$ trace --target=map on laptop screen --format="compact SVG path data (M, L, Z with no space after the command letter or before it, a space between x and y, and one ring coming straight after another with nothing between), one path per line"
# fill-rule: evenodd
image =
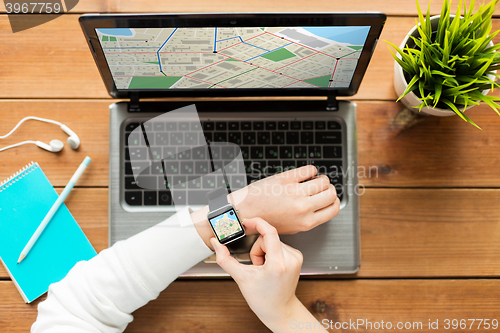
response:
M117 89L210 89L245 88L249 89L270 88L348 88L350 84L369 31L370 26L334 26L299 27L175 28L129 28L95 29Z

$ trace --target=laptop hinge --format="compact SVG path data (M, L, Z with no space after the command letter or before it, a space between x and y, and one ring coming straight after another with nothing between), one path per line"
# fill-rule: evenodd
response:
M336 92L334 91L332 91L328 93L327 98L327 104L326 109L329 111L338 111L338 101L336 98Z
M132 92L130 96L130 100L128 110L130 112L140 112L139 97L139 93L135 92Z

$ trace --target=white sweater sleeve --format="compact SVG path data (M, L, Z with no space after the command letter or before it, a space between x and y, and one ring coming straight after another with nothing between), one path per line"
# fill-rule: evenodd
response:
M30 332L122 332L133 319L132 312L158 297L159 293L163 290L182 273L213 253L200 238L191 220L190 209L186 208L163 222L140 233L124 241L118 242L89 261L77 263L63 280L50 286L47 299L39 304L37 319Z

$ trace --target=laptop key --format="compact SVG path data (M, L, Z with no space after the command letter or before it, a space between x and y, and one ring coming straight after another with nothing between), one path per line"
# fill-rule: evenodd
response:
M138 127L139 125L140 124L136 122L132 122L132 123L127 124L125 128L125 131L131 132L132 131Z
M323 146L323 157L326 158L342 158L342 147L340 146Z
M277 126L275 121L267 121L265 124L266 131L267 130L276 130Z
M208 159L208 151L207 146L200 146L192 149L192 156L194 160L203 160Z
M227 142L227 134L224 132L215 132L214 135L214 142Z
M279 173L283 172L282 171L281 161L277 160L271 160L273 161L268 161L268 169L267 167L268 173L269 175L273 175Z
M326 128L326 122L324 121L316 121L315 124L315 129L318 130L325 130Z
M159 205L171 205L171 195L170 191L159 191L158 194L158 199Z
M148 121L149 122L143 122L142 125L145 131L148 132L152 131L153 129L152 123Z
M341 142L341 132L339 131L324 131L322 132L316 132L315 135L315 143L318 144L340 144Z
M264 157L264 148L261 146L254 146L250 148L250 153L251 159L263 159Z
M227 123L225 122L216 122L215 127L216 130L219 131L226 131L227 129Z
M204 133L205 139L205 141L208 142L213 142L213 137L212 132L206 132ZM200 144L202 144L201 142Z
M157 205L157 192L155 191L145 191L144 194L144 205Z
M308 153L309 158L314 159L320 158L322 157L321 146L309 146L309 155Z
M125 202L131 206L138 206L142 205L142 192L140 191L126 191L125 194Z
M283 159L289 159L293 157L293 150L291 146L281 146L280 149L280 158Z
M251 122L250 122L246 121L248 122L241 122L241 130L251 130Z
M187 179L187 188L190 189L201 189L201 177L197 176L188 176Z
M165 131L165 123L163 122L155 122L153 125L153 130L158 132L162 132Z
M129 160L135 160L133 161L140 160L146 160L148 157L147 148L129 148Z
M168 160L174 160L176 157L176 153L177 151L175 147L164 147L163 150L163 159Z
M257 143L263 145L270 144L271 136L270 132L258 132L257 135Z
M289 129L289 125L288 122L284 121L284 122L282 121L280 122L278 122L278 130L287 130Z
M253 130L263 130L264 128L264 122L258 121L253 123Z
M172 190L171 192L173 204L176 205L185 205L187 204L186 195L186 191L184 190Z
M301 144L313 144L313 132L301 132ZM318 141L317 143L319 143Z
M235 151L234 146L224 146L222 147L221 148L221 158L224 159L229 159L231 160L235 158Z
M301 128L301 122L299 121L292 121L291 124L291 129L294 130L300 130Z
M239 122L229 122L228 125L228 129L232 131L238 131L239 129Z
M198 144L198 134L194 132L185 132L184 135L184 143L185 145L194 146Z
M249 158L249 147L245 146L241 146L240 149L241 149L242 157L244 160L248 160Z
M303 158L307 158L307 147L305 146L295 146L294 149L294 158L296 159Z
M168 133L164 132L162 133L155 133L155 141L156 145L159 145L163 146L168 145Z
M179 132L172 132L174 133L170 133L170 144L173 145L183 145L183 133Z
M180 173L183 175L193 174L194 170L194 163L191 161L184 161L180 162Z
M214 122L203 122L202 127L203 125L203 130L206 131L213 131L215 129L215 125Z
M240 145L241 143L241 133L239 132L229 132L228 135L228 142L233 143L237 145Z
M144 146L144 144L142 144L143 139L142 139L140 134L138 133L125 133L125 145L132 147L133 146Z
M243 135L243 144L247 145L251 145L255 144L255 132L244 132Z
M176 131L177 129L177 123L175 122L167 122L166 125L166 131L168 132L172 131Z
M278 150L277 146L269 146L265 147L265 158L268 159L277 159L278 157Z
M286 135L286 144L299 144L299 132L287 132Z
M312 130L313 128L313 122L311 121L304 121L303 124L303 129L306 130Z
M340 123L339 123L335 121L328 121L328 122L327 126L329 130L340 130L341 128L341 127Z
M280 145L285 144L285 133L283 132L273 132L272 135L272 143Z
M191 122L190 125L190 130L195 132L199 132L201 130L201 126L200 122Z
M209 173L210 173L210 169L209 162L207 161L199 161L195 162L195 173L199 175L205 175Z
M307 160L297 160L296 163L297 168L304 166L309 164Z
M189 122L179 122L178 127L180 132L181 131L188 131L190 127L190 126Z

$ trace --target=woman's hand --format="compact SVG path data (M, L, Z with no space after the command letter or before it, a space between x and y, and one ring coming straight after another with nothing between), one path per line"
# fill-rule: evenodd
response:
M302 231L307 231L329 220L339 213L340 201L337 197L336 191L326 175L315 177L317 173L316 167L309 165L272 176L253 183L244 188L234 192L229 196L234 206L239 210L239 214L243 219L247 218L260 217L276 228L279 234L292 234ZM255 230L246 226L247 234L255 233Z
M298 282L303 259L301 252L281 242L276 229L261 218L255 218L244 221L246 226L257 231L260 235L251 250L250 255L253 265L243 265L231 256L227 248L219 243L215 238L211 238L211 242L215 249L217 257L217 263L235 280L248 304L252 310L266 326L274 332L280 332L291 331L291 320L295 319L300 322L316 322L316 320L295 296L295 292ZM321 329L317 331L326 332Z

